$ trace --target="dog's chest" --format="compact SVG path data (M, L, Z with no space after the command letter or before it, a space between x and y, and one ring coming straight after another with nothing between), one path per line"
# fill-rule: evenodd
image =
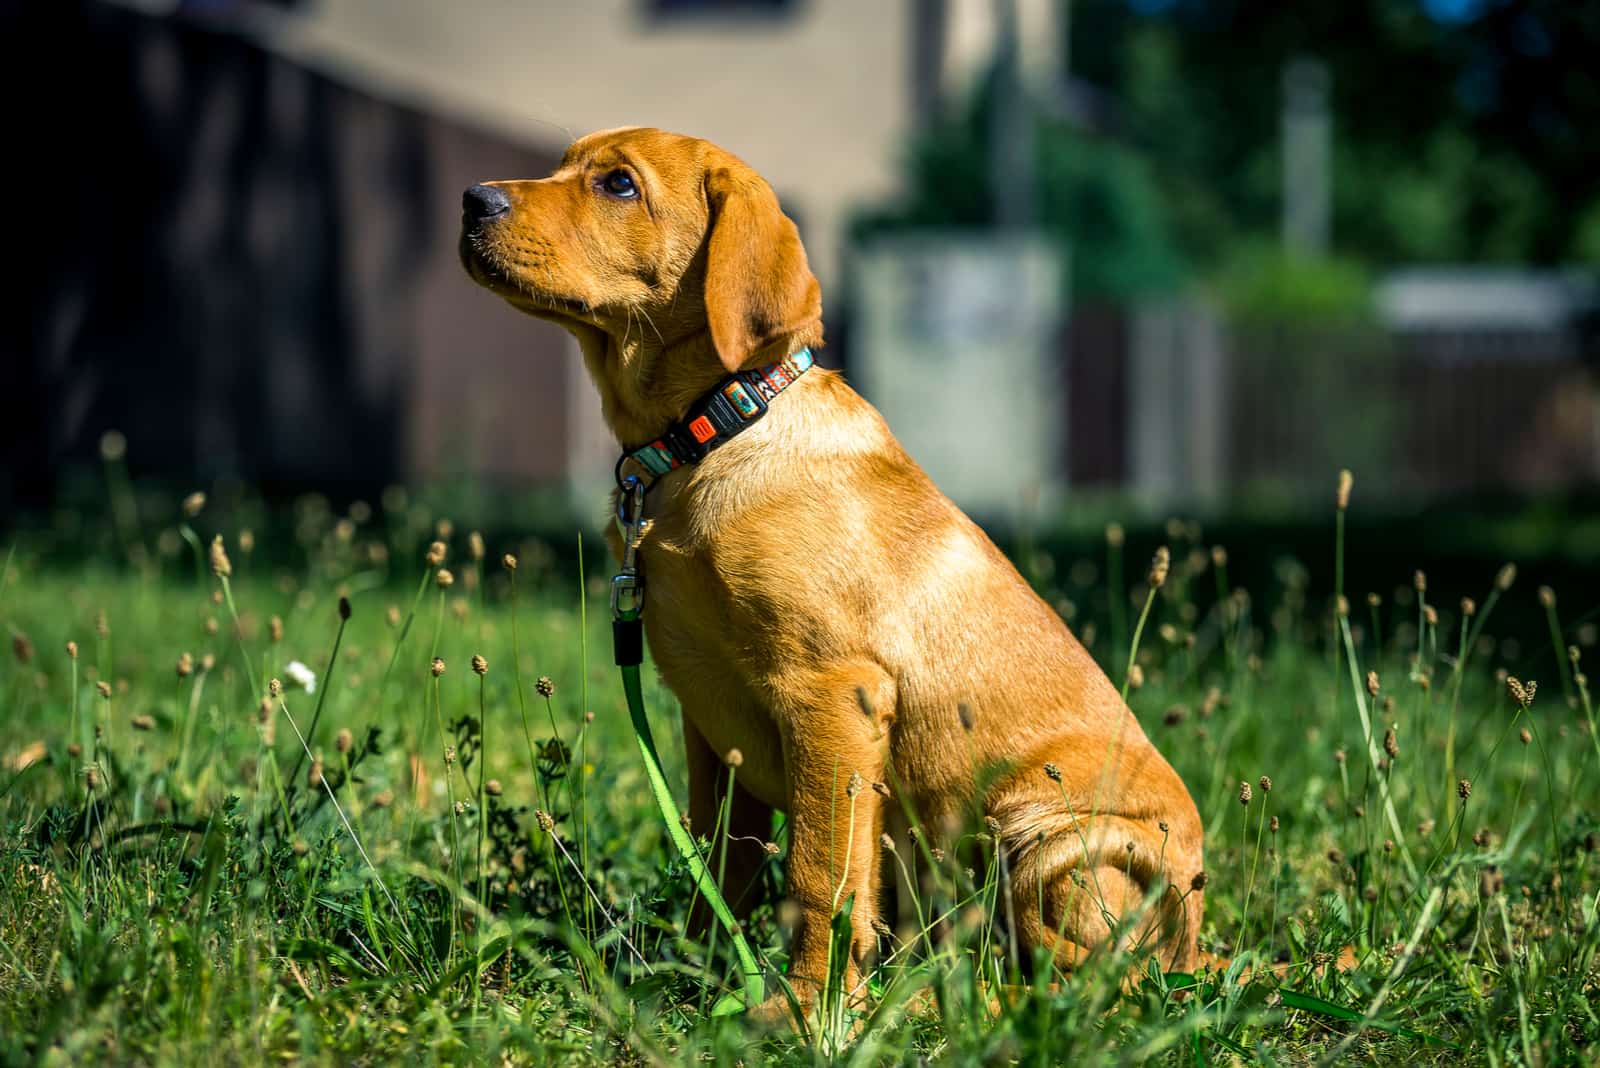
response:
M749 616L736 607L725 580L708 556L670 537L670 524L653 530L639 553L647 590L643 618L651 656L662 678L679 701L689 723L720 760L736 748L743 758L738 781L758 799L779 809L787 804L787 788L779 729L753 683L758 667L752 658L760 655L767 644L752 632Z

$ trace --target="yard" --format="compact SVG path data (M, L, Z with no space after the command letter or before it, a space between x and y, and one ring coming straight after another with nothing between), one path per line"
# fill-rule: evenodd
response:
M925 838L892 843L885 857L900 870L934 869L937 892L916 902L923 929L883 937L864 1014L835 1003L809 1036L755 1030L734 1008L739 975L725 934L698 943L683 934L694 889L656 814L610 656L604 547L584 543L585 574L538 543L495 545L413 503L334 511L314 500L259 535L203 501L166 502L167 528L145 534L116 498L62 544L1 546L0 613L11 646L0 675L0 1060L10 1063L438 1060L480 1063L843 1062L1168 1063L1593 1063L1599 935L1600 752L1584 670L1596 652L1594 625L1562 620L1560 596L1490 567L1473 589L1433 589L1423 573L1349 575L1344 602L1310 590L1305 570L1281 563L1271 589L1235 590L1226 553L1194 523L1170 525L1171 576L1153 594L1117 530L1084 559L1027 558L1025 568L1120 684L1139 628L1128 700L1197 798L1208 830L1205 942L1217 965L1197 975L1166 975L1110 953L1069 977L1016 959L997 908L999 874L981 824L944 852ZM774 900L745 929L776 987L784 965L781 825L770 845ZM674 702L647 671L645 694L671 781L683 788ZM1511 635L1495 627L1514 601L1549 624ZM695 827L714 869L717 833ZM1344 552L1330 520L1326 556Z

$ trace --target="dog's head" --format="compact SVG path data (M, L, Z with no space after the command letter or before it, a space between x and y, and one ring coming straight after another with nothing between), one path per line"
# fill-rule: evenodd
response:
M552 175L544 179L490 182L466 190L460 254L470 276L523 311L565 325L585 342L598 333L624 347L628 341L694 354L729 371L780 358L794 347L820 341L820 290L795 229L766 182L741 160L705 141L644 127L593 133L573 143ZM707 345L685 344L704 335Z

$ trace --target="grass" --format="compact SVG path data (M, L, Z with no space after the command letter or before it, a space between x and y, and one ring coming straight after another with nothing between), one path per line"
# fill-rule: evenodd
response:
M1226 557L1192 524L1173 524L1166 581L1123 589L1123 533L1114 531L1104 562L1023 560L1108 670L1195 795L1207 827L1206 946L1220 962L1197 975L1164 975L1134 957L1108 953L1068 977L1018 955L1005 930L1004 860L980 822L943 846L920 835L884 851L891 868L932 886L911 902L919 923L883 939L864 1002L833 994L810 1034L762 1031L728 1008L741 982L725 933L685 936L695 888L656 816L608 650L603 576L554 572L526 550L516 571L473 538L445 530L445 558L426 561L432 517L301 508L289 544L253 545L192 500L146 545L138 509L120 494L74 568L23 543L2 556L0 618L13 644L0 685L0 1061L188 1061L716 1062L1319 1063L1592 1064L1600 941L1600 750L1583 663L1595 628L1562 622L1555 590L1538 593L1543 632L1490 638L1496 604L1536 595L1491 570L1478 590L1436 591L1409 575L1338 575L1348 591L1381 582L1377 602L1320 603L1297 564L1282 561L1274 587L1245 593L1227 582ZM771 897L744 929L778 985L785 959L781 824L769 845ZM646 672L646 696L672 780L683 790L674 701ZM694 828L715 871L723 842L716 828ZM229 581L218 581L208 547L223 532ZM311 693L286 670L294 660L314 669Z

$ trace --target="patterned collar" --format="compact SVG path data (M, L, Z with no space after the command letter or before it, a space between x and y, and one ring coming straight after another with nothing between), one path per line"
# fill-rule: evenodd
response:
M768 403L815 364L809 348L804 348L769 366L730 374L700 398L656 440L637 448L625 448L614 469L618 485L622 486L625 466L632 460L647 473L649 483L680 466L695 463L766 415Z

